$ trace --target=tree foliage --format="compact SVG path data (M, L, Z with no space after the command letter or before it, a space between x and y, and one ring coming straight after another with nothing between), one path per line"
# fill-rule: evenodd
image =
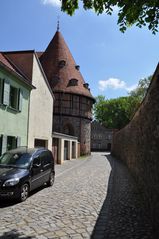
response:
M134 24L140 28L147 25L150 30L155 34L158 30L157 31L159 20L159 0L119 0L121 1L115 0L82 0L83 4L83 7L85 10L92 9L98 14L101 14L105 12L106 14L111 15L115 6L119 8L118 17L118 23L121 31L124 33L128 26L130 26ZM61 0L62 2L62 10L66 12L70 15L74 14L75 10L79 8L79 0Z
M139 100L141 102L145 96L150 83L152 78L152 76L149 76L149 77L141 79L139 81L137 88L133 90L128 94L133 97L137 97Z
M116 99L114 99L106 100L104 96L99 96L96 98L96 102L94 106L94 115L96 120L104 125L105 127L110 128L115 128L120 129L126 125L130 120L135 111L139 105L139 102L137 98L135 97L127 96L129 97L120 97Z
M138 108L141 102L145 96L150 83L153 76L149 76L149 77L142 79L139 80L138 86L134 90L130 92L129 96L125 97L121 97L114 99L107 100L104 96L101 96L101 95L96 98L96 102L94 106L94 116L97 121L101 123L105 126L109 128L115 128L120 129L126 125L126 123L127 125Z

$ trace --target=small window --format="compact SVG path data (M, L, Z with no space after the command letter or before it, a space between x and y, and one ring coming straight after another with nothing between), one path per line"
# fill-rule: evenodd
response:
M18 92L19 93L18 89L12 86L10 86L10 94L9 105L11 108L18 109L18 94L19 96Z
M48 141L47 140L39 139L35 139L34 142L34 146L37 147L47 147L48 143Z
M77 86L78 84L78 80L74 78L73 78L69 80L68 86Z
M89 84L88 83L84 83L83 86L87 89L89 89Z
M17 146L17 137L13 136L7 136L7 150L15 149Z
M112 139L112 135L109 134L108 137L109 141L110 140Z
M58 64L59 68L63 68L66 64L66 61L64 60L60 60Z
M78 64L77 66L76 64L75 69L79 71L80 70L80 66Z

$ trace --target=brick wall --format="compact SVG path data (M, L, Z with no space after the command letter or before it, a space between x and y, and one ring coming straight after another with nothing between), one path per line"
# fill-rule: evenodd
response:
M91 138L90 140L91 134L91 122L89 119L79 118L80 117L62 116L60 119L60 116L54 115L54 119L53 130L55 132L65 133L67 132L63 132L63 129L66 124L70 124L72 126L73 130L73 136L79 137L78 138L79 143L80 141L80 154L83 155L88 155L91 153L90 144Z
M143 201L147 207L150 218L153 221L155 238L159 238L159 65L158 65L155 72L151 83L146 96L141 105L131 121L126 127L116 133L114 137L113 142L112 154L126 163L137 182L143 195Z
M110 152L112 141L113 131L115 130L109 129L105 127L101 124L95 120L91 123L91 150L94 151L104 151L109 150Z

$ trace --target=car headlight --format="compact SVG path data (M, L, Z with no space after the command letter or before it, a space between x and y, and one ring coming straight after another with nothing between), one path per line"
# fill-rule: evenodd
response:
M17 184L18 184L19 180L19 178L15 178L7 180L6 180L3 185L4 187L9 186L13 186Z

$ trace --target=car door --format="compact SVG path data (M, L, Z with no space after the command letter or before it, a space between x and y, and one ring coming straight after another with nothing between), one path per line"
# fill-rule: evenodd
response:
M47 151L43 151L45 152L42 152L40 156L41 157L42 171L43 169L42 175L43 173L43 180L44 184L46 182L48 182L52 168L50 155L49 153L51 152Z
M31 168L31 190L35 189L36 188L37 188L43 184L42 179L42 171L43 173L42 167L40 155L38 156L36 156L33 160L33 162Z

